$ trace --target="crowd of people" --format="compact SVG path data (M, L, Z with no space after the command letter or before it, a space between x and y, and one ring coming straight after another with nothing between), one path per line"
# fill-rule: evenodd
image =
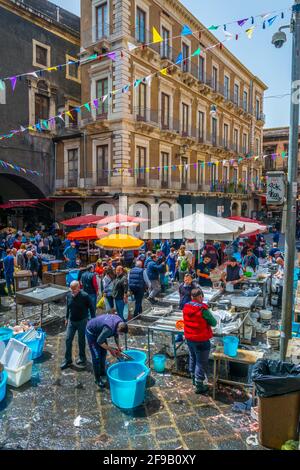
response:
M183 311L184 323L184 335L189 349L190 359L190 370L197 393L204 393L207 389L205 382L212 331L216 321L203 301L202 287L213 287L217 272L220 287L231 285L232 289L239 288L244 279L247 271L255 272L259 266L269 262L276 263L278 267L275 277L278 286L280 301L283 287L284 258L279 246L279 232L274 228L272 247L268 247L264 234L253 235L246 239L237 239L230 243L208 240L199 251L194 249L193 241L185 240L147 240L139 251L122 251L100 252L98 261L80 270L78 280L72 282L67 298L66 321L66 353L60 368L64 369L72 365L72 345L76 331L78 335L79 355L76 365L86 367L86 340L90 348L96 384L102 389L105 385L105 368L107 351L118 358L121 353L119 334L127 331L127 321L132 317L128 307L130 299L134 303L133 318L142 313L145 298L153 305L158 304L160 293L165 291L169 283L178 283L180 302L179 307ZM42 276L42 259L45 254L52 254L55 258L64 260L67 268L73 269L81 265L79 244L74 241L69 241L55 229L48 231L40 230L30 235L23 232L10 233L2 232L0 239L0 259L2 263L2 272L6 282L8 294L13 296L14 272L19 269L32 271L32 286L36 286ZM115 337L116 347L111 347L107 341L111 337ZM97 315L98 308L105 314Z

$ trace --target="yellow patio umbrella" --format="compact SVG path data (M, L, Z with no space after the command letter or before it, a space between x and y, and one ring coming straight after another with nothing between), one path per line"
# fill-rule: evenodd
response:
M113 234L97 241L95 244L101 248L109 250L116 250L120 249L131 250L139 249L144 243L144 241L126 234Z

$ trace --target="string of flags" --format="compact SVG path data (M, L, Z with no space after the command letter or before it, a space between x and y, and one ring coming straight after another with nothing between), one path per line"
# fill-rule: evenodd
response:
M0 160L0 164L3 168L7 169L9 168L19 172L19 173L23 172L25 174L30 174L36 176L42 176L41 173L38 172L34 170L28 169L23 167L6 161Z
M241 164L250 159L254 159L256 161L261 158L264 159L270 156L274 160L279 157L283 159L288 158L287 152L283 152L279 153L275 153L261 156L257 155L251 155L249 154L244 157L241 156L237 158L233 159L225 159L217 161L211 161L207 162L203 161L199 162L183 164L160 166L134 167L136 168L116 168L109 170L103 170L104 173L118 174L129 175L141 173L149 173L152 171L159 171L157 172L167 171L170 169L174 171L178 170L185 168L187 172L189 168L192 167L196 169L200 167L204 168L205 166L210 167L214 165L218 166L222 164L224 166L228 165L236 167Z
M150 85L152 77L158 74L167 75L169 69L173 68L174 64L164 68L145 77L136 80L132 83L127 84L121 88L111 91L100 97L75 108L61 112L56 116L51 117L47 120L43 120L33 125L25 127L22 124L19 129L12 130L7 134L0 135L0 140L11 138L26 131L36 131L40 132L55 129L57 119L65 122L65 117L68 116L72 122L74 119L73 112L80 113L82 109L86 109L90 114L94 108L98 110L101 103L105 103L107 99L118 93L127 93L131 87L136 88L142 83ZM188 57L184 57L182 52L179 53L175 63L177 66L196 56L200 56L202 52L218 47L222 48L225 41L232 40L234 36L227 31L227 26L234 23L228 23L224 25L225 39L211 46L202 49L199 47ZM104 57L108 57L115 62L117 58L117 51L99 55L95 54L82 61L70 61L73 63L80 63L92 61ZM25 75L42 73L46 70L51 71L70 63L70 62L61 66L52 67L43 70L6 78L4 80L10 80L12 88L14 91L18 79ZM264 23L267 22L271 26L279 15L276 15L269 18L270 13L257 16L263 18ZM160 43L164 41L155 27L153 27L153 43ZM183 25L180 37L194 34L188 25ZM128 41L128 49L129 53L140 47L145 47L151 43L136 46ZM255 25L245 31L249 39L251 39L254 31ZM249 18L245 18L236 22L240 26L244 26L249 20ZM218 29L221 25L213 25L207 29L214 30ZM4 81L0 81L0 90L4 85ZM254 23L255 17L251 17L251 23ZM123 56L123 51L119 51L121 59ZM239 39L237 34L234 39ZM280 17L284 17L283 11Z
M36 78L41 77L47 72L54 72L59 71L70 65L80 66L91 61L98 60L107 57L114 61L116 60L116 52L110 52L102 54L94 54L87 58L75 60L70 60L66 63L40 69L33 71L2 78L0 78L0 90L3 90L5 86L5 81L9 81L13 92L15 90L17 82L22 80L25 76L32 76ZM260 19L263 21L262 26L265 30L267 26L271 27L278 18L284 19L286 11L291 10L289 9L269 12L229 22L222 25L211 25L207 30L216 31L222 28L226 38L230 38L234 35L226 29L228 26L236 24L240 27L242 27L248 22L250 22L252 26L246 29L246 33L249 39L251 39L256 27L255 22L256 19ZM153 41L148 43L137 46L133 44L129 44L129 52L140 47L147 47L148 45L160 43L166 41L170 41L179 37L198 34L206 30L205 28L193 32L188 25L183 25L181 34L164 40L156 28L154 26L152 31L153 35ZM239 34L236 34L236 39L238 39Z
M115 61L117 55L115 51L102 54L95 53L88 57L83 59L74 60L70 60L66 63L44 68L37 70L16 75L2 78L0 78L0 90L4 90L5 86L5 81L10 82L13 93L14 92L18 81L22 81L24 77L31 76L37 78L42 77L48 72L53 72L60 71L64 68L70 65L74 65L78 67L85 64L96 60L100 60L107 57L113 61Z

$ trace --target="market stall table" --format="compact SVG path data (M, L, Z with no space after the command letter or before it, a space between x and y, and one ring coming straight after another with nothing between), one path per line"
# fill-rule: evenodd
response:
M152 334L152 341L154 333L164 333L171 336L172 345L174 354L174 358L176 369L178 371L177 356L177 350L184 344L184 340L177 345L176 344L176 336L179 334L183 334L183 331L176 328L176 324L178 320L183 320L183 316L182 312L172 312L157 320L152 324L148 328L148 362L150 368L151 362L151 344L150 337Z
M10 307L7 307L2 305L2 300L1 302L2 297L0 295L0 314L6 312L10 310ZM0 279L0 285L1 291L5 288L6 284L6 281L4 279Z
M215 301L221 296L222 292L220 289L215 289L208 287L201 287L202 290L204 295L204 303L209 304ZM178 290L177 290L162 299L162 303L163 302L173 305L177 305L178 306L180 302L180 296Z
M241 382L230 380L228 378L227 367L229 362L248 365L254 365L259 359L263 358L264 353L255 351L249 351L238 349L237 356L233 357L228 356L224 354L223 347L222 350L213 352L212 355L214 361L213 374L213 399L215 399L216 389L218 383L223 383L233 385L237 385L247 387L252 387L252 385ZM224 361L226 366L226 379L219 378L220 372L221 362Z
M42 326L43 322L44 305L53 302L60 300L65 299L69 289L65 287L52 284L48 284L37 287L32 288L16 293L16 324L18 324L19 318L19 314L18 309L19 305L30 304L37 305L41 305L40 318L40 326ZM37 314L33 314L31 317L35 316ZM53 320L57 318L54 316Z
M261 279L256 277L255 274L252 278L244 279L241 283L242 286L246 286L250 288L254 287L258 287L262 290L263 304L263 306L264 310L267 306L268 291L268 287L269 281L271 277L271 274L268 274L266 277Z
M252 297L248 296L245 296L241 290L236 290L235 292L231 293L226 292L222 294L222 295L218 301L227 300L229 300L231 305L232 306L237 308L252 309L255 305L259 296L257 295Z

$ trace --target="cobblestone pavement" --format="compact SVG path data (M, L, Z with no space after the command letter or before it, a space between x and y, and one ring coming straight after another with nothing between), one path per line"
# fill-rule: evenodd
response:
M195 394L190 379L168 373L158 374L152 371L148 384L144 405L134 410L126 411L116 408L111 402L109 388L101 392L96 389L90 363L86 370L80 370L75 367L62 372L60 366L64 353L64 328L56 323L48 332L46 347L43 357L35 362L31 382L18 389L8 388L6 399L0 405L0 449L91 449L108 450L139 449L143 450L200 449L228 449L232 450L261 449L261 446L248 446L245 441L249 435L257 435L257 423L248 415L235 413L231 410L233 401L245 401L246 398L241 391L227 387L219 390L216 402L209 396L200 396ZM79 415L85 419L80 428L74 427L74 419Z

